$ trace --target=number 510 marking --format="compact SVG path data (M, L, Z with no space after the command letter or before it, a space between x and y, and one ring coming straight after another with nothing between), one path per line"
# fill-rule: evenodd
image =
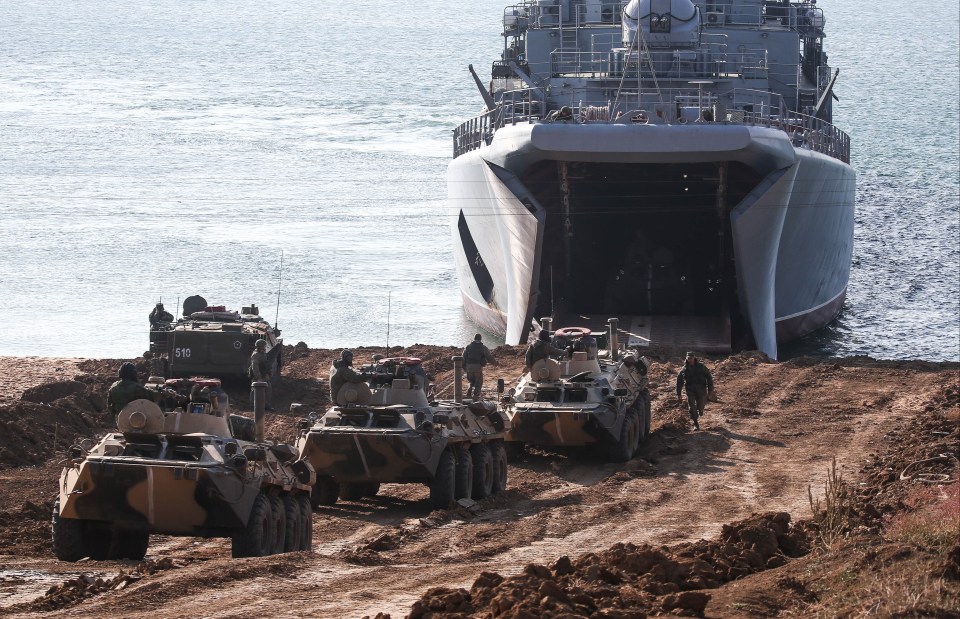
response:
M174 356L177 358L191 358L191 349L186 347L182 348L176 346Z

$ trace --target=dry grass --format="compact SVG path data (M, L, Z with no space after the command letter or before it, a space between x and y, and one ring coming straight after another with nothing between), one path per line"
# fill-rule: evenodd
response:
M909 509L892 517L885 527L885 537L890 540L902 542L937 551L945 551L960 541L960 480L945 486L919 486L908 495L903 504Z
M812 492L812 488L808 485L808 495L813 521L818 525L820 541L827 547L831 546L849 531L851 514L851 496L848 485L837 470L835 457L834 457L824 487L824 498L822 504L819 497L814 499Z

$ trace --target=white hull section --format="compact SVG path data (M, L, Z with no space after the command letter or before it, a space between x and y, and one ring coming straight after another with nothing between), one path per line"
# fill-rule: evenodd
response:
M448 195L453 217L454 254L466 311L480 326L504 336L508 345L524 342L539 294L549 294L552 289L540 267L543 244L546 218L556 216L554 207L537 202L544 190L525 186L520 180L530 168L545 161L596 164L631 164L638 168L668 164L734 164L752 170L760 180L746 196L726 205L729 216L729 236L736 275L735 289L741 313L758 349L776 359L778 343L799 337L831 321L842 306L850 269L853 239L855 172L848 164L805 148L795 148L784 131L764 127L714 123L675 125L533 123L502 127L490 144L455 158L448 168ZM676 227L684 226L684 212L677 212ZM627 307L615 309L620 314L641 314ZM655 196L638 196L638 203L648 204Z

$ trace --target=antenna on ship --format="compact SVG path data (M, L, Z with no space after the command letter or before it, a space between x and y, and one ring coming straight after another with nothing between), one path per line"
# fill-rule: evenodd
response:
M283 250L281 250L280 262L280 266L278 280L277 306L276 308L275 321L273 327L277 329L279 310L282 281L283 257Z

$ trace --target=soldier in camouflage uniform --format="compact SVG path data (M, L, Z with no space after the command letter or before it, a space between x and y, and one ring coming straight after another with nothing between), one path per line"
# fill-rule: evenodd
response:
M125 362L120 367L118 373L119 380L112 384L108 391L107 397L108 407L113 414L118 415L125 406L136 399L147 399L152 401L156 399L157 393L147 389L139 384L136 367L131 362Z
M488 349L482 342L482 337L479 333L475 335L474 340L465 347L463 351L463 357L465 365L466 375L469 385L466 395L468 398L472 397L476 399L480 398L483 381L483 367L488 363L499 365Z
M546 329L541 329L537 340L530 344L525 354L525 371L529 372L534 364L540 360L567 353L564 349L557 348L551 345L551 337L549 333Z
M273 374L270 360L266 352L266 346L267 342L262 339L258 339L255 345L255 352L251 355L250 370L251 379L255 382L266 382L265 399L265 410L269 411L273 411L272 402L272 382ZM251 388L251 403L253 400L253 391Z
M363 373L358 373L352 369L353 355L351 350L342 350L340 359L332 363L329 374L330 396L331 401L336 402L337 394L342 386L346 383L359 383L364 382L371 377Z
M678 401L682 402L681 391L685 387L690 415L696 430L700 430L698 418L704 414L705 405L707 401L708 393L715 388L710 370L698 360L695 353L687 352L684 366L677 375L676 388Z

